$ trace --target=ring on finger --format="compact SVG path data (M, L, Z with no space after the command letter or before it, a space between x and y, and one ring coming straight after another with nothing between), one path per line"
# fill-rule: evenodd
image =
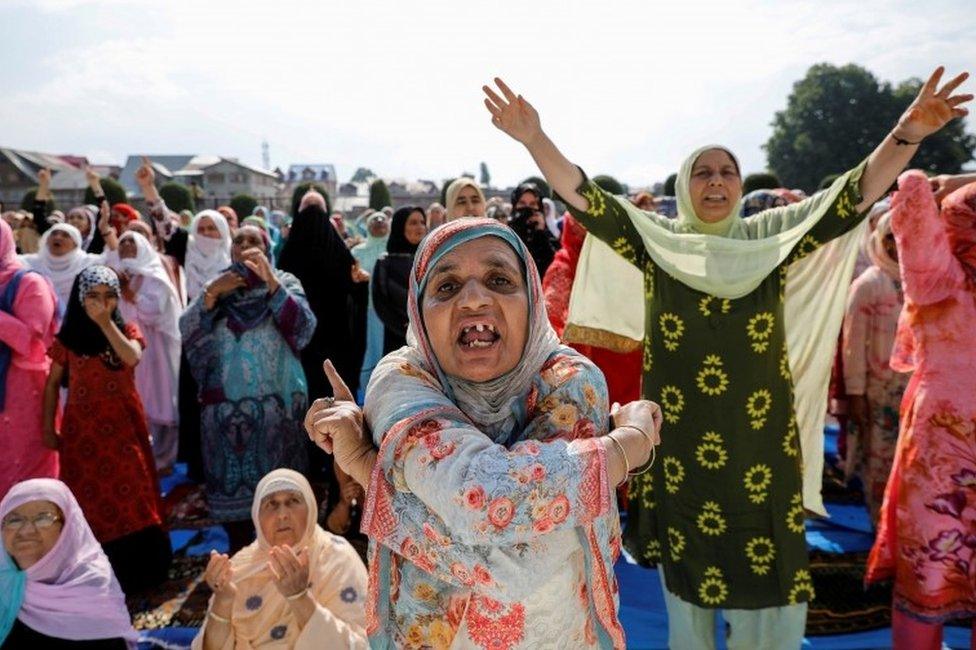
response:
M335 401L336 401L334 397L331 396L322 398L326 408L330 408L334 406Z

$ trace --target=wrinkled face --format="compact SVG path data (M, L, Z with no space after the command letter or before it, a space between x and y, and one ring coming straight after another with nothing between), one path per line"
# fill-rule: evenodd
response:
M51 232L47 240L47 246L50 253L54 256L61 256L69 253L78 247L75 242L68 234L61 230L56 230Z
M131 237L124 237L119 241L118 248L118 255L120 259L128 259L137 257L138 249L135 239Z
M524 207L528 207L541 212L543 208L541 198L531 191L525 191L519 197L514 207L516 210Z
M100 303L109 311L114 311L118 304L118 293L115 288L106 284L98 284L91 287L83 297L85 301L92 301Z
M711 149L702 153L693 166L689 186L689 191L694 211L700 220L707 223L714 223L726 218L742 196L742 187L740 174L732 158L726 151L719 149Z
M267 496L263 499L259 508L259 522L262 533L271 546L280 546L286 544L293 547L301 541L306 528L308 517L308 507L302 495L294 491L278 491Z
M422 314L425 328L436 358L446 374L470 381L481 382L496 378L512 370L522 357L528 333L528 294L520 261L509 245L497 237L487 236L460 245L442 258L432 270L422 298Z
M204 216L198 221L196 235L214 239L220 239L220 232L212 218Z
M63 525L63 513L56 504L44 499L23 504L11 511L1 522L4 548L21 570L26 570L38 562L53 548L60 536Z
M404 234L407 241L412 245L418 245L427 233L427 228L425 216L422 212L418 210L410 214L404 228Z
M383 237L389 234L390 227L388 220L384 219L374 219L369 222L368 230L370 235L379 238Z
M233 262L241 261L243 253L249 249L256 248L263 253L267 253L264 239L260 230L254 226L246 225L238 230L233 237L231 251Z
M459 193L454 204L451 208L451 218L454 219L467 216L475 216L479 217L484 216L486 207L480 195L475 188L466 185Z
M83 238L87 237L91 230L91 223L85 211L79 208L70 210L66 217L66 222L71 225L75 226L80 232Z

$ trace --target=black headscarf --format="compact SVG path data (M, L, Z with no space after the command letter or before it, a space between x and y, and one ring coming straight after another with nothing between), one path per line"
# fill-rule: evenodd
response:
M85 356L97 356L101 355L108 365L115 367L110 361L110 357L114 357L111 346L101 329L88 315L80 298L81 273L74 279L62 326L57 335L57 339L68 349L78 355ZM117 306L111 318L119 329L124 331L125 323Z
M345 382L354 390L358 383L359 363L352 351L352 328L350 323L352 283L351 272L355 260L331 222L328 213L317 205L310 205L298 213L293 222L289 237L282 250L277 267L296 276L304 288L309 305L318 321L312 340L302 351L302 362L308 383L310 401L331 394L331 389L323 374L322 363L326 358L331 359Z
M419 212L426 218L425 212L422 208L414 206L402 207L395 211L392 219L389 238L387 244L387 253L398 253L411 255L415 254L419 244L412 244L406 239L405 230L408 219L415 212Z

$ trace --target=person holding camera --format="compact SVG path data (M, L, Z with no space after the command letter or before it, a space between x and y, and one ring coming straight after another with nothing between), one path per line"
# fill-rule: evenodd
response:
M512 193L511 201L513 208L509 225L526 245L538 269L540 276L544 276L560 246L558 239L547 228L543 203L544 195L541 189L534 183L526 182L519 185Z
M256 484L272 469L284 467L304 472L308 461L302 425L307 401L307 383L299 355L315 331L316 319L307 302L302 284L294 275L272 268L266 255L270 242L265 231L247 224L236 231L231 248L232 265L207 284L179 320L189 369L199 388L201 439L206 492L212 516L226 525L233 552L253 540L250 512Z

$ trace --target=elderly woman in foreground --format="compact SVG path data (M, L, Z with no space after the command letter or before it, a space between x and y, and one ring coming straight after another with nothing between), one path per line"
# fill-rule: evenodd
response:
M658 410L651 402L633 402L614 413L617 427L610 435L605 380L595 365L559 342L547 319L539 277L528 251L512 230L488 218L451 221L426 237L418 252L410 278L408 346L386 357L377 368L366 395L365 417L379 451L361 440L362 416L328 364L326 370L338 389L336 403L316 402L306 418L306 430L327 450L334 450L338 464L369 488L362 526L372 542L367 627L372 647L447 648L625 647L612 568L621 547L614 487L626 479L629 470L646 463L657 440Z
M17 483L6 495L0 505L3 545L0 558L0 648L85 648L91 650L122 650L136 648L137 633L132 628L123 593L106 556L85 519L80 506L66 484L54 479L38 478Z
M366 587L366 570L354 549L343 538L327 533L317 525L317 506L310 485L301 474L287 469L278 469L265 476L257 486L252 509L252 517L257 533L257 540L231 557L213 552L204 576L214 593L204 625L192 644L193 650L276 647L287 647L299 650L314 648L366 648L364 602Z

